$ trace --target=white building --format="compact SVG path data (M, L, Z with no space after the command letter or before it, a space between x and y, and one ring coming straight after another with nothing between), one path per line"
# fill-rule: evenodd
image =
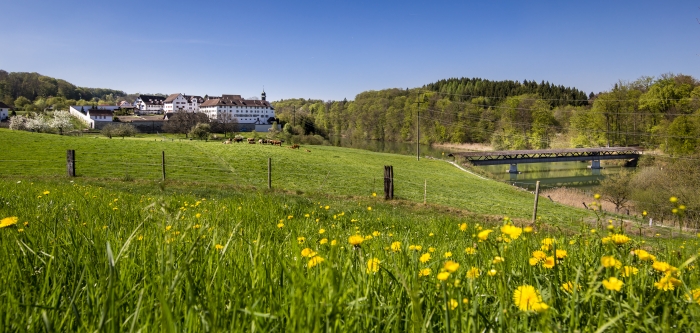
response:
M8 119L9 117L10 107L2 102L0 102L0 121L3 120Z
M181 111L190 112L194 113L199 112L199 105L204 102L203 98L199 96L194 96L184 95L180 93L169 95L163 102L163 109L165 113Z
M195 112L199 112L199 105L203 103L205 99L199 96L193 96L183 95L184 97L188 102L188 111Z
M139 111L139 113L146 114L156 114L163 113L163 108L165 97L148 95L139 95L139 97L135 100L134 105Z
M72 116L74 116L85 123L91 128L100 128L101 123L106 123L113 122L113 116L114 110L119 109L119 106L93 106L88 105L84 106L70 106L69 111Z
M267 130L275 119L275 113L274 109L266 99L266 95L264 91L261 96L261 100L248 100L242 99L240 95L223 95L220 97L210 97L199 106L199 111L207 115L211 120L224 121L234 121L241 125L249 125L247 126L242 126L242 130L255 129L256 131Z

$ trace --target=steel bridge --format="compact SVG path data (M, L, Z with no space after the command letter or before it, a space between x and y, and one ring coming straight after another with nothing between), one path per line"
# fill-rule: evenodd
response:
M452 155L462 157L474 165L480 166L489 165L493 165L510 164L509 173L518 173L517 164L524 163L560 162L573 161L592 161L591 169L601 169L600 160L606 160L619 159L632 160L636 161L642 153L642 149L631 147L609 147L607 148L587 148L565 149L533 150L489 151L483 152L466 152L452 153Z

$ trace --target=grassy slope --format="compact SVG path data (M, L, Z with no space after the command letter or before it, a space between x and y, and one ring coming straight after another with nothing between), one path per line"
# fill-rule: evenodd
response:
M48 177L65 175L65 150L76 149L78 175L82 177L96 177L158 180L161 176L161 150L166 153L168 179L173 180L199 182L203 184L228 184L236 186L263 188L267 186L267 157L272 158L273 188L304 192L326 193L345 196L368 196L375 192L381 197L383 188L383 165L394 165L396 197L422 203L425 180L428 185L428 202L463 209L480 214L504 215L525 219L531 217L533 195L494 181L484 180L462 171L443 161L424 159L418 162L413 157L326 146L308 146L298 150L262 145L238 144L224 145L220 143L182 140L165 141L152 137L133 139L108 139L101 137L72 137L0 130L0 141L8 143L0 154L0 174ZM563 221L578 220L587 215L586 211L562 206L542 200L539 207L539 214L545 218Z

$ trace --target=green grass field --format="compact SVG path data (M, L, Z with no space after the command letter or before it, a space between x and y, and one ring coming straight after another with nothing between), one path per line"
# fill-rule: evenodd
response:
M553 331L573 332L698 331L700 315L700 273L697 266L698 238L638 238L612 224L597 228L577 222L590 213L541 201L542 224L522 224L531 215L532 195L496 182L479 179L444 162L331 147L307 147L311 153L279 147L182 141L160 142L150 138L124 140L0 131L6 149L0 152L0 280L0 331L169 331L410 331L414 332ZM381 190L382 165L394 165L398 196L406 200L386 201L371 194ZM77 149L79 178L65 177L65 149ZM165 183L159 182L161 150L173 166ZM273 191L266 189L267 157L273 157ZM428 179L428 207L421 204L424 179ZM441 188L440 195L431 191L432 186Z

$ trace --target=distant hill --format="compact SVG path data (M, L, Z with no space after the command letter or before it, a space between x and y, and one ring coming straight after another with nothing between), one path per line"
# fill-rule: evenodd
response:
M475 98L482 97L482 101L491 106L498 104L508 97L530 94L536 94L541 98L548 101L551 107L568 105L575 106L588 105L588 97L586 93L575 88L565 87L561 85L554 85L544 81L538 84L536 81L530 81L524 80L523 82L507 80L503 81L492 81L479 78L462 78L453 78L440 80L423 86L424 89L440 93L446 96L453 101L470 101Z
M8 72L4 70L0 70L0 100L8 104L12 104L19 97L24 97L33 102L38 97L61 97L74 100L82 99L90 101L94 98L111 100L126 95L125 91L111 89L79 87L64 80L42 75L38 73L16 72Z

